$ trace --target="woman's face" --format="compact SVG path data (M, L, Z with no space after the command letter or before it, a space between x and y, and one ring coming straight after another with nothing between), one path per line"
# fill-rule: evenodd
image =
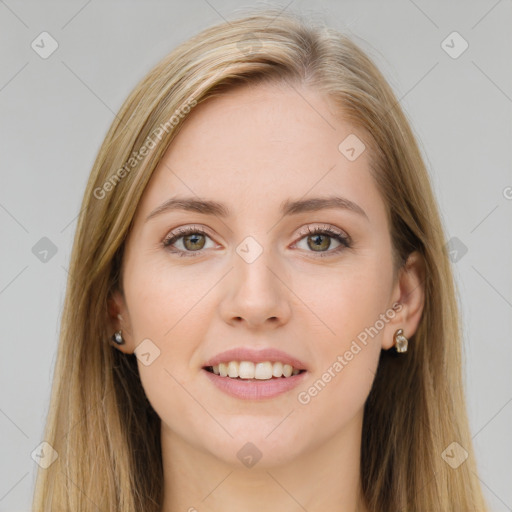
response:
M391 309L402 298L399 283L393 281L392 250L385 205L370 174L368 150L364 150L350 125L339 118L325 98L311 90L272 85L241 88L197 106L159 164L143 196L126 247L122 272L124 295L114 295L126 343L119 349L131 354L136 349L141 380L149 401L162 420L163 431L198 450L230 463L240 463L240 454L256 449L244 443L251 442L262 455L261 464L277 464L309 452L347 432L360 428L364 403L372 385L381 349L391 347L395 330L401 327L409 337L417 324L407 316L407 308ZM302 362L300 375L280 378L278 384L290 377L289 389L276 394L276 379L243 381L214 375L205 369L208 361L224 351L235 348L279 350ZM159 208L171 199L179 198L216 202L227 214L181 208ZM292 203L338 197L345 199L324 209L321 202L286 209ZM249 398L231 395L217 385L223 379L239 391L246 384ZM175 234L181 238L164 245ZM227 357L226 362L247 357Z

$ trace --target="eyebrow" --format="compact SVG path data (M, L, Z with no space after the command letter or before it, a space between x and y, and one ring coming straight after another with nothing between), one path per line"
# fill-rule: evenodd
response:
M292 200L288 199L281 204L280 211L283 216L301 214L299 213L318 211L325 209L339 209L351 211L363 216L369 221L367 214L360 206L349 199L337 196L323 197L311 198L303 200ZM195 197L175 197L167 200L151 212L146 218L146 222L158 215L166 212L179 210L190 211L207 215L214 215L223 218L231 217L232 213L226 205L212 200L208 200Z

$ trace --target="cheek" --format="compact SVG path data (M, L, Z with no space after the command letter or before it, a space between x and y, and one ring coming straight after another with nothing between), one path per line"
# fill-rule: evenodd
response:
M137 349L139 374L146 396L160 417L164 418L174 410L187 410L190 415L194 414L193 402L184 390L188 385L188 381L198 373L197 362L194 356L201 341L205 339L209 322L198 319L204 305L201 299L213 284L211 277L203 276L201 281L190 272L185 272L156 261L146 262L132 260L131 267L127 265L125 293L127 298L134 343L135 347L143 347L141 343L147 343L142 352ZM150 352L150 357L142 357L141 354Z
M311 380L299 391L298 402L311 412L315 411L320 415L329 414L334 415L338 426L356 413L364 404L372 385L378 364L381 349L383 326L382 316L386 311L391 282L387 266L379 263L377 258L368 258L329 274L329 278L317 279L317 286L313 287L311 282L304 281L302 292L311 311L315 312L319 320L312 316L313 321L319 325L314 341L314 351L315 368Z
M324 333L315 337L314 359L315 363L314 374L304 387L299 391L297 400L309 413L321 416L329 415L333 421L332 426L333 432L351 418L362 408L371 388L376 371L381 350L382 329L374 329L386 307L387 289L384 283L379 281L382 273L374 266L366 265L359 268L354 267L325 281L321 290L316 290L314 294L315 307L322 322L318 332Z
M311 432L313 436L311 443L318 442L337 435L347 426L353 423L354 419L361 419L363 408L372 386L377 366L380 351L371 346L361 346L348 351L352 354L349 361L346 355L347 351L337 353L326 367L312 378L303 389L299 390L297 396L297 406L300 412L297 416L307 423L307 418L314 418L321 419L322 429Z
M204 412L190 395L197 396L192 384L199 371L194 356L202 340L206 339L209 323L204 317L204 296L216 281L212 276L203 275L199 278L196 273L171 268L168 264L156 262L150 264L134 261L128 282L125 288L130 311L130 317L135 345L146 339L150 339L153 345L149 344L150 364L145 365L142 358L138 358L138 365L141 382L149 402L166 425L171 425L182 437L187 437L187 428L192 424L200 425L204 423Z
M391 287L390 270L378 262L378 258L365 257L356 259L337 268L332 267L321 272L304 273L291 281L291 286L297 297L304 303L299 306L311 320L310 326L318 325L316 340L322 340L326 347L330 347L336 350L340 350L366 328L373 326L381 314L386 312ZM326 353L330 352L327 348Z
M126 273L129 277L126 287L132 328L136 340L154 336L156 342L166 345L171 344L177 347L185 332L200 338L200 329L204 326L204 322L197 322L197 315L201 310L201 302L205 295L216 283L215 277L210 273L200 273L178 267L172 267L163 257L149 262L134 261L131 267L134 271Z

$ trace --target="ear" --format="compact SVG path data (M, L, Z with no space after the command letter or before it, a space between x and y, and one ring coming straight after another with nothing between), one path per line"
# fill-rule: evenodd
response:
M132 331L129 313L124 296L120 290L115 290L108 299L108 311L112 336L114 332L121 330L123 339L125 343L121 345L111 342L111 345L124 353L130 354L134 352Z
M389 306L396 312L394 317L390 319L385 328L382 346L383 349L390 349L394 344L394 334L397 329L403 329L404 336L409 339L416 332L423 313L425 290L425 264L422 256L418 251L414 251L409 256L405 264L400 269L392 294L393 301Z

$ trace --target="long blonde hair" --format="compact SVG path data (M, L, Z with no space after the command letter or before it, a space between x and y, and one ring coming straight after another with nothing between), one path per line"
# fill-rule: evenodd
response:
M426 272L424 312L406 358L396 359L383 350L374 384L365 405L361 457L361 480L369 510L377 512L417 511L486 511L477 475L462 386L461 336L455 285L445 243L445 236L425 165L406 117L389 85L368 56L349 38L321 24L308 24L299 16L265 8L207 29L177 47L150 71L129 95L109 130L97 156L85 191L72 252L50 405L44 438L59 455L54 464L38 472L33 504L35 511L91 512L96 510L159 511L162 503L163 481L159 418L147 400L139 377L136 356L123 354L108 343L113 330L108 316L108 298L115 288L122 290L119 274L124 245L138 204L157 164L195 105L244 83L277 82L313 87L329 96L340 109L340 115L365 134L371 157L371 171L388 208L396 271L412 251L418 250L424 258ZM469 453L469 458L455 469L441 455L453 441Z

